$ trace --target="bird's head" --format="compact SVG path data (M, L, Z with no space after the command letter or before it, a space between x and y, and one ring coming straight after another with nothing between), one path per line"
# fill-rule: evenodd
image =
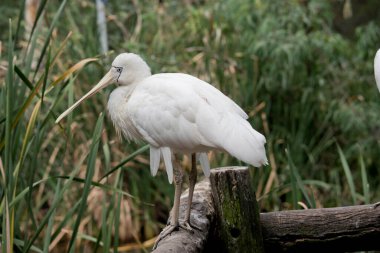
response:
M138 82L145 78L150 76L151 72L149 67L143 59L139 56L135 54L131 53L122 53L117 56L112 63L112 67L100 81L86 94L57 118L56 123L66 116L78 106L82 102L86 99L92 96L104 88L113 83L116 83L122 85L130 85Z
M137 82L151 75L151 72L149 67L143 59L139 56L135 54L131 53L122 53L117 56L114 60L112 64L111 70L108 72L111 74L113 81L121 85L129 85Z

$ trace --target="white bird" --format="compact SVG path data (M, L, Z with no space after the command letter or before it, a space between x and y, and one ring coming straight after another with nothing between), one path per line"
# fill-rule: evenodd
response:
M380 50L379 48L375 56L374 61L374 69L375 79L377 86L380 92Z
M170 184L172 182L174 173L175 195L171 221L161 234L156 243L179 226L191 230L190 219L192 196L197 177L196 166L196 159L199 160L205 176L210 176L210 167L207 154L208 150L215 150L224 151L243 161L256 167L268 164L264 146L266 141L264 136L252 128L247 120L248 116L236 103L210 84L190 75L179 73L164 73L152 75L149 67L141 57L132 53L122 53L115 58L109 72L85 95L58 117L56 123L68 114L84 100L93 95L103 88L114 82L121 85L111 93L108 103L109 114L118 133L122 133L126 139L134 141L144 141L150 144L150 168L152 176L156 175L162 155ZM180 224L178 218L183 172L178 161L178 154L192 154L192 164L189 179L189 191L188 204L184 222Z

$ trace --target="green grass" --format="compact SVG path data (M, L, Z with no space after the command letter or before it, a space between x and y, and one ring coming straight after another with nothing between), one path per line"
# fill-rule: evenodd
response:
M372 203L380 200L379 122L380 98L373 78L373 57L380 44L380 16L375 16L356 27L352 37L345 37L334 29L334 21L340 12L328 1L252 1L244 0L210 1L188 4L177 1L135 1L118 4L109 1L107 6L110 53L101 56L97 39L95 1L42 1L36 13L37 21L31 25L31 33L27 35L23 15L23 1L17 2L7 0L1 5L0 30L0 190L1 252L83 252L87 251L112 252L127 248L138 248L144 252L143 242L154 237L164 225L172 202L173 188L162 171L155 179L150 176L147 146L119 140L105 111L109 89L87 101L57 125L55 119L98 81L107 70L113 57L121 52L130 51L141 54L155 72L187 72L211 83L235 100L249 114L252 125L266 136L270 166L251 170L252 180L263 211L337 206ZM217 153L212 161L213 167L242 164L230 156Z

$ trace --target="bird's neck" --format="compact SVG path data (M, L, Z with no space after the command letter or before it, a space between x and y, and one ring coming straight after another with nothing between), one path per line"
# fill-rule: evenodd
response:
M137 129L134 126L128 111L128 106L127 106L129 99L133 92L136 86L129 85L127 86L123 86L119 87L112 91L109 98L107 106L109 114L118 134L121 135L121 133L129 140L139 140L140 136Z
M135 81L128 85L124 85L119 87L120 91L124 96L125 99L128 100L129 100L129 98L133 92L140 81Z
M132 90L142 81L147 78L151 76L151 73L147 71L142 71L138 72L133 75L127 75L121 78L120 79L118 83L119 84L126 87L131 87Z

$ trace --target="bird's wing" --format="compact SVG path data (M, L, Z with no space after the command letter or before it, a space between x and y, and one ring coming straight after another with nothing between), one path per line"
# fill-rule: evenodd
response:
M226 113L222 115L215 114L214 108L205 108L203 113L199 117L199 126L200 132L219 147L240 160L257 167L268 164L265 150L265 145L266 141L264 136L251 127L249 122L235 114L231 113Z
M128 101L127 106L128 113L139 132L148 143L155 147L169 147L178 151L193 151L193 152L205 150L215 147L215 145L206 139L199 131L197 124L197 116L200 112L205 101L195 92L188 79L183 77L182 75L176 76L176 74L169 75L160 74L148 78L138 85Z
M199 79L195 77L189 75L185 75L189 80L192 84L194 91L219 113L227 113L229 112L238 115L244 119L248 119L248 115L231 99L222 93L222 92L206 82Z
M169 147L175 151L202 152L212 148L224 150L241 160L255 166L259 166L267 162L264 149L265 137L253 129L246 120L247 116L241 108L221 92L209 84L189 75L181 74L158 74L145 79L136 88L127 104L130 116L139 132L147 142L156 147Z

